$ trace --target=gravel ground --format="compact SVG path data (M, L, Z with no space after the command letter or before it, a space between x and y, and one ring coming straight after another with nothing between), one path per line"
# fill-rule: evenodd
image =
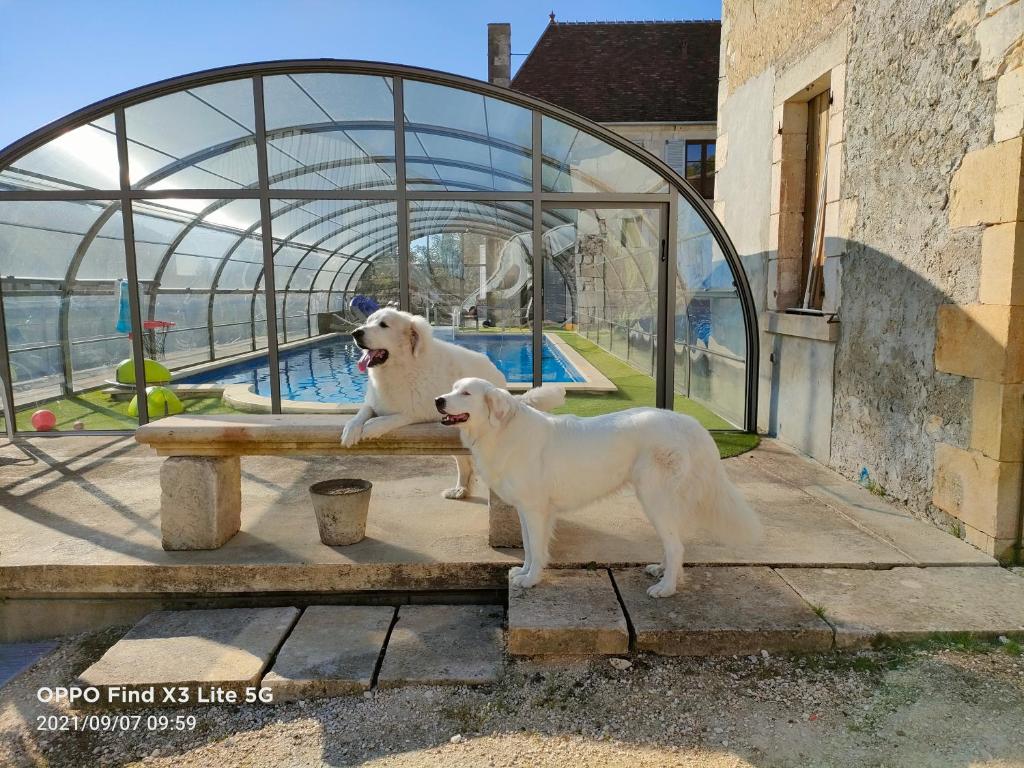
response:
M572 766L857 766L1024 766L1024 659L1017 644L935 643L925 647L790 657L767 656L708 659L668 659L641 655L619 669L609 661L509 662L501 684L487 688L405 688L351 697L282 705L143 710L144 714L196 716L196 730L186 732L47 733L36 731L36 717L70 711L36 701L38 687L68 683L120 635L110 631L71 638L35 667L0 690L0 765L7 766L287 766Z

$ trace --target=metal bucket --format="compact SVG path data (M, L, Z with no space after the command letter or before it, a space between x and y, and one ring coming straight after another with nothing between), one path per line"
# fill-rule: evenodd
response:
M372 485L368 480L346 478L327 480L313 484L310 488L311 499L316 517L321 540L325 544L331 546L355 544L364 538Z

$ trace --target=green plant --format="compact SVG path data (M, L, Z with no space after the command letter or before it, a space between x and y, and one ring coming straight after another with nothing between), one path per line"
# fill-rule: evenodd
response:
M462 703L446 707L442 710L442 714L454 724L460 733L477 733L483 729L485 718L482 712L467 703Z
M874 495L879 497L883 497L887 494L885 488L878 483L874 479L870 479L866 482L865 486L868 491Z

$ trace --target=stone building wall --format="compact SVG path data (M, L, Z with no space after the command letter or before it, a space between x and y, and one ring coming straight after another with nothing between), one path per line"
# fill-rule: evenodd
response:
M665 148L668 141L673 140L715 140L717 131L714 123L695 124L667 123L606 123L605 127L628 139L662 160L666 160Z
M972 391L970 380L936 371L934 359L938 307L946 303L965 304L976 302L980 262L980 231L951 228L948 216L951 175L967 152L990 141L995 84L977 77L977 47L971 27L955 19L960 3L953 0L923 3L887 0L854 9L854 35L847 70L847 155L844 179L857 200L857 215L852 228L842 275L842 328L837 349L832 461L836 468L853 477L864 466L888 494L922 512L930 511L936 442L965 447L969 438Z
M724 5L716 207L754 279L763 333L759 425L851 478L861 479L989 552L1007 556L1013 543L1020 501L1024 375L1024 255L1021 219L1022 33L1021 0L874 0L866 2L812 0L726 1ZM801 165L800 105L806 94L830 88L828 186L825 219L825 310L836 314L832 321L781 313L795 302L800 278L789 255L802 213Z

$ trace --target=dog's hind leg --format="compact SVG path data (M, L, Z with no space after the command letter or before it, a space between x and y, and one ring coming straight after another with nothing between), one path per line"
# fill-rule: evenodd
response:
M645 573L650 576L655 578L659 578L664 574L665 568L664 563L653 563L645 567Z
M453 457L457 466L457 478L456 485L452 488L446 489L442 494L444 498L451 499L462 499L469 495L471 482L473 473L473 464L470 456L462 455L457 455Z
M667 597L676 593L682 570L684 550L679 534L678 501L656 478L647 477L654 482L636 484L636 491L645 513L659 535L663 548L663 563L650 566L646 569L648 574L661 577L659 581L646 590L651 597Z
M523 525L524 546L528 547L529 555L529 566L527 570L513 577L511 583L515 586L526 588L534 586L540 581L543 571L548 566L550 537L553 527L553 520L545 511L527 507L520 512Z

